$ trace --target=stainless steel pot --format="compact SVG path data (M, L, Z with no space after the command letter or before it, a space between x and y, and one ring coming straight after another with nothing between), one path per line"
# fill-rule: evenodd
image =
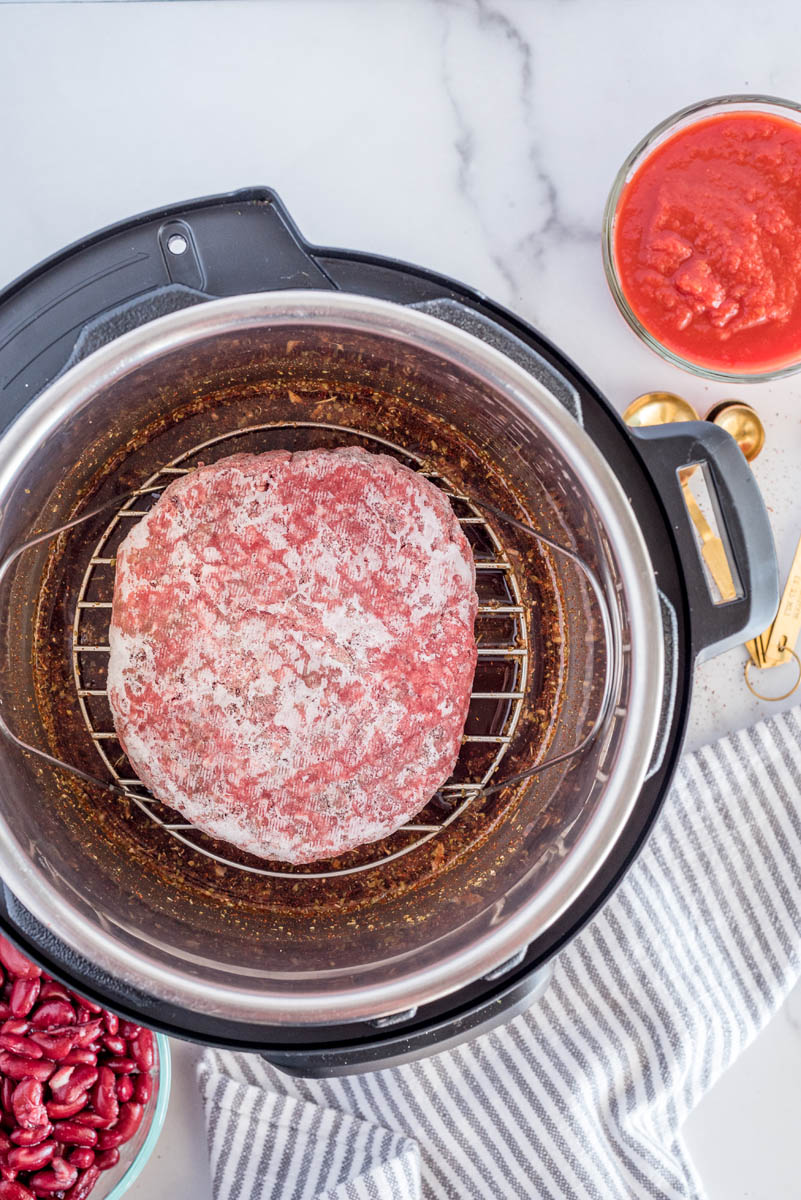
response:
M58 378L9 428L0 442L0 560L22 542L144 485L237 449L355 442L400 454L463 499L465 518L487 533L489 549L507 592L484 600L484 623L514 617L499 669L503 685L489 715L505 732L492 735L494 783L571 749L595 722L603 682L614 690L610 719L583 753L535 776L464 805L446 829L388 862L366 859L276 881L256 864L176 836L150 802L107 793L0 741L0 859L5 886L45 927L110 976L168 1004L244 1023L298 1026L381 1018L447 995L517 956L574 902L616 845L649 770L663 701L663 628L654 574L638 522L611 469L572 415L542 383L483 341L425 312L350 294L306 291L248 295L204 304L159 319L109 344ZM3 581L1 715L17 737L104 779L123 776L92 705L103 701L102 647L105 595L113 564L113 545L127 522L114 507L55 540L44 540L14 560ZM571 560L538 544L503 517L530 524L586 561L601 584L613 625L606 644L596 598ZM484 668L496 667L491 640Z

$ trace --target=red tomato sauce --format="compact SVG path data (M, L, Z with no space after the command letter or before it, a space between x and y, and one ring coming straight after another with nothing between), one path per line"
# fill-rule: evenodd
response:
M614 247L617 271L624 297L642 325L666 348L699 365L731 372L755 373L780 367L801 358L801 127L789 119L754 111L707 117L675 133L649 155L624 188L615 214Z

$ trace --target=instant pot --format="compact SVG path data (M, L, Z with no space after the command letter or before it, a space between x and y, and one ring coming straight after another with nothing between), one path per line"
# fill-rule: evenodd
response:
M1 928L48 970L106 1007L171 1034L261 1053L287 1071L311 1076L374 1069L448 1048L522 1011L547 984L549 961L601 906L629 867L659 811L679 755L696 661L749 639L770 624L778 602L777 570L767 515L747 463L727 433L701 422L630 432L580 370L535 330L482 295L435 273L372 255L308 246L273 191L253 189L152 212L104 230L49 259L0 294L0 727ZM172 478L232 452L341 446L391 453L445 490L472 546L477 568L479 660L461 754L453 775L418 817L390 838L329 862L295 867L254 858L202 833L145 791L116 740L105 690L115 548ZM736 599L714 603L686 509L678 471L703 469L736 579Z

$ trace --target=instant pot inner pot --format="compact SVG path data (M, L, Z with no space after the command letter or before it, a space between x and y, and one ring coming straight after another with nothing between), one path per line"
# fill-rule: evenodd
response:
M32 870L45 877L86 926L99 926L117 945L165 968L258 995L318 993L415 975L510 917L552 877L586 828L615 760L628 693L627 621L615 564L583 486L566 458L539 430L535 416L520 412L468 370L431 351L376 332L301 324L226 331L168 350L97 389L31 452L3 515L1 551L115 497L120 504L19 557L3 588L2 711L18 736L104 780L122 779L133 795L125 800L2 742L1 814ZM165 484L193 467L241 451L344 446L390 453L447 490L475 554L480 605L477 627L479 659L463 749L452 778L408 828L336 860L299 867L254 858L201 833L146 793L116 742L105 692L108 634L116 547L157 492L124 499L130 489ZM578 744L597 715L608 658L598 611L583 574L570 561L481 506L483 500L579 553L603 581L617 628L615 716L584 753L531 779L484 796L477 792Z

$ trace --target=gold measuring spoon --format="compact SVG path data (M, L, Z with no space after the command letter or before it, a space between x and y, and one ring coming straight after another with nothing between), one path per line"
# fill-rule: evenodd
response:
M695 421L700 419L698 412L690 403L678 395L667 392L656 391L643 394L633 401L625 410L622 418L625 424L631 427L643 427L685 421Z
M737 594L723 542L707 521L689 485L689 481L696 468L690 467L679 473L685 503L701 544L701 554L723 602L734 599ZM630 404L622 415L626 424L633 427L641 427L687 421L696 421L700 419L698 412L687 400L673 393L656 391L643 394Z
M749 464L761 453L765 443L765 428L759 416L752 406L740 401L724 400L712 407L705 418L719 426L731 435L737 443Z
M801 682L801 662L795 652L794 648L801 633L801 540L799 540L776 616L771 626L748 645L751 656L757 666L763 669L781 665L794 661L798 669L798 679L790 691L779 697L759 697L763 699L783 699L794 692ZM758 695L748 679L746 663L746 681L753 692Z

